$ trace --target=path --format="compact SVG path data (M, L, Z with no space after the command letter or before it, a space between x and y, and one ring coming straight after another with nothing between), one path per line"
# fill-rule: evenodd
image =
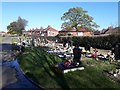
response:
M26 78L21 70L17 60L12 60L14 61L5 62L1 64L3 68L2 73L3 74L2 81L2 85L3 89L6 88L34 88L32 89L39 88L37 86L32 83Z

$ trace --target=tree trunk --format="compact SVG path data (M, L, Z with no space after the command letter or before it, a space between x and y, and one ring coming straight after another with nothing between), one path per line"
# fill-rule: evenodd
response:
M79 28L75 27L77 34L78 37L78 29Z

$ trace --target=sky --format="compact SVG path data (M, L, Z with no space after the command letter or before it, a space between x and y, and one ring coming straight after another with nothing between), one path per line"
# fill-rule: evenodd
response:
M119 2L119 0L0 0L3 2Z
M65 12L67 12L70 8L77 7L82 7L83 9L88 11L88 14L94 18L94 22L96 22L100 27L99 26L98 30L103 30L101 29L106 28L110 26L117 26L118 24L118 2L2 2L2 30L0 28L0 32L1 31L7 31L7 26L12 22L17 20L19 16L22 18L27 20L28 21L28 25L26 26L26 30L28 30L32 28L38 28L42 27L45 28L49 25L58 30L61 30L61 26L63 22L61 19L61 18Z

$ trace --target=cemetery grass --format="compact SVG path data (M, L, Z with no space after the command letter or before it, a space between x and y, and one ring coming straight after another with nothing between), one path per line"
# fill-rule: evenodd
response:
M51 65L56 64L63 61L62 59L55 56L53 56L49 54L45 51L45 48L38 47L34 48L26 48L25 52L17 57L19 57L19 62L23 72L24 72L26 76L27 76L32 80L37 83L41 86L45 88L65 88L69 89L74 88L118 88L116 89L120 88L120 83L114 81L105 75L103 74L103 70L110 70L116 67L115 65L111 64L110 65L108 61L105 62L101 61L96 61L91 59L89 60L82 61L82 63L85 67L85 69L81 71L67 72L69 73L64 74L60 74L54 73L52 69L51 70Z
M12 40L11 42L13 43L17 42L18 44L18 40L17 37L8 37L13 39ZM7 37L0 36L0 43L2 43Z
M3 37L1 35L0 38L0 44L2 41Z
M5 38L6 40L6 37L0 36L0 42L1 44L4 40Z

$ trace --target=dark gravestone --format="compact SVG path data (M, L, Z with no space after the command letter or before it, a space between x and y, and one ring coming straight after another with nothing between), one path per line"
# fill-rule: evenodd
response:
M34 46L34 39L32 38L31 42L31 46L35 47Z
M90 45L88 43L85 47L86 52L87 50L90 51Z
M120 43L119 43L115 45L115 51L114 49L115 53L115 60L119 60L120 58Z

